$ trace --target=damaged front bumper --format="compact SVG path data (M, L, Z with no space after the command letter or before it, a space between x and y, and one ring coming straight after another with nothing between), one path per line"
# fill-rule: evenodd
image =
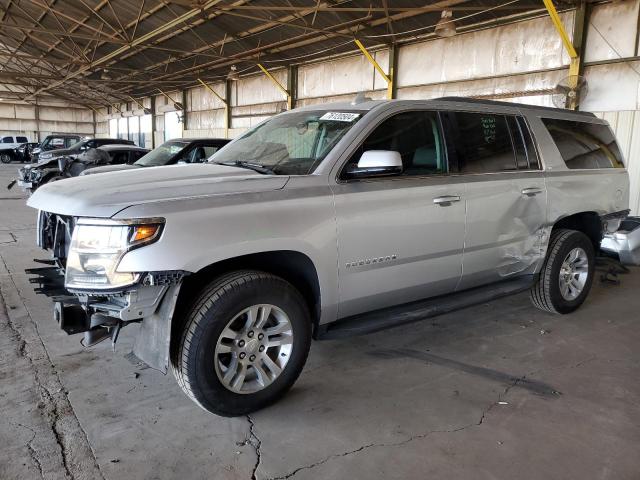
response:
M36 276L29 281L38 285L35 292L49 296L54 301L54 319L67 334L84 334L82 344L87 348L109 338L114 347L122 328L133 323L139 323L140 327L134 346L134 354L151 367L166 373L168 368L171 321L185 272L178 271L146 273L138 284L121 291L101 292L69 291L64 287L64 269L49 260L36 260L49 266L26 270L27 274Z
M42 176L42 172L38 169L33 169L30 165L26 165L28 166L23 167L18 170L18 176L14 179L7 185L7 189L10 189L17 183L19 187L23 190L27 192L33 188L34 184L38 184Z

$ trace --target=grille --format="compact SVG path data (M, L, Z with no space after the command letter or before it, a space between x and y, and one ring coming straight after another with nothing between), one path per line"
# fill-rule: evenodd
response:
M42 248L51 251L53 257L61 267L65 267L73 231L75 224L75 219L71 217L43 211L40 211L38 216L37 231L37 243Z

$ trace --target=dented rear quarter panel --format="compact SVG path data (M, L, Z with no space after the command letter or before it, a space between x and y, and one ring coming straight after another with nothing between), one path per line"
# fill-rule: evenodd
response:
M576 120L565 114L560 113L552 115L529 114L527 119L533 131L544 167L548 201L548 224L552 225L562 218L579 212L594 212L600 215L621 211L629 208L629 178L626 168L592 169L568 169L561 157L559 151L541 119L546 116ZM594 117L581 120L592 123L608 125L606 121Z

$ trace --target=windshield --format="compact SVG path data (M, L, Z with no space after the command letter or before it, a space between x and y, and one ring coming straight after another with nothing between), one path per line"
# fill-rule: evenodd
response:
M303 175L312 173L315 169L343 136L363 116L361 112L319 110L321 111L298 111L278 115L254 128L232 143L226 146L214 155L210 161L217 164L234 165L255 169L264 173L270 173L284 175Z
M188 142L176 141L168 141L153 150L134 163L134 165L146 167L166 165L173 157L185 149L189 144Z
M86 140L81 140L71 145L68 149L74 151L79 150L81 149L82 145L86 143Z

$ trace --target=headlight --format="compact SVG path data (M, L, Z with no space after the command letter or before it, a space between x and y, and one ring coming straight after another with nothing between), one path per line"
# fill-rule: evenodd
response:
M137 283L141 273L124 272L118 272L117 268L124 254L135 248L155 242L160 236L165 221L161 217L150 219L122 220L87 219L80 219L73 232L66 265L65 286L71 289L89 289L93 290L121 288Z

